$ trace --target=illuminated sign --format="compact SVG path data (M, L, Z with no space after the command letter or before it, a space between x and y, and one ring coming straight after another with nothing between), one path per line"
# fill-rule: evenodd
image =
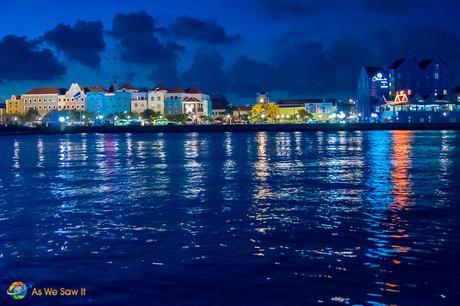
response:
M407 102L409 101L407 95L405 94L400 94L398 95L397 95L394 102L397 103L402 103Z
M380 88L388 88L388 79L384 77L382 73L377 73L372 79L373 82L380 82Z

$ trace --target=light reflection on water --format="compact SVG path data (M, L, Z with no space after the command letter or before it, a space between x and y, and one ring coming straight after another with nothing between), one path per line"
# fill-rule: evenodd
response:
M83 302L144 304L153 299L160 304L256 303L293 304L331 303L362 304L452 304L459 298L457 290L460 247L458 198L460 147L458 132L382 131L378 132L198 134L95 134L9 137L0 138L0 144L5 153L0 162L0 242L0 268L8 279L22 278L41 286L56 285L86 286L96 294ZM142 288L126 286L126 282L143 284ZM87 278L90 270L98 278Z

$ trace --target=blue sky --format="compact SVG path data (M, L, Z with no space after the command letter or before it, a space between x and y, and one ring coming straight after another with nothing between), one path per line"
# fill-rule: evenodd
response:
M345 0L340 2L331 0L278 0L150 1L140 0L128 1L112 0L52 1L48 0L26 1L0 0L0 97L6 97L40 86L68 87L73 80L85 85L102 85L108 87L112 81L131 82L136 86L151 87L160 82L168 86L199 87L209 92L222 92L235 104L251 102L257 91L267 90L276 98L304 97L354 97L358 72L362 65L387 65L400 56L442 57L448 62L457 81L460 68L460 24L455 14L460 7L456 1L406 0Z

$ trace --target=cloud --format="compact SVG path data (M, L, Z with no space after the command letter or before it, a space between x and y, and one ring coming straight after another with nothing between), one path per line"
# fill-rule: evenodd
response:
M52 45L65 54L68 58L76 60L84 65L94 68L100 67L101 59L100 53L105 49L105 43L103 37L103 26L100 21L88 22L79 20L72 26L60 23L52 30L45 32L43 36L43 40Z
M153 17L143 11L139 12L126 14L120 13L114 17L113 21L111 34L115 37L119 39L124 50L122 55L122 59L128 62L132 62L142 64L153 64L159 61L176 61L175 49L177 48L169 49L163 44L159 40L155 35L155 25Z
M373 13L378 13L393 14L396 12L406 11L420 5L422 3L427 1L425 0L420 0L416 1L412 0L384 0L386 1L378 0L361 0L359 4L360 8L366 11ZM397 9L395 12L395 7Z
M253 0L255 4L269 14L273 16L279 17L296 16L300 17L315 14L320 11L326 6L326 2L330 2L327 0Z
M236 42L240 39L240 35L230 35L226 33L225 29L221 26L213 22L209 21L204 21L191 17L184 16L175 20L170 26L170 30L175 36L207 43L212 44L227 44Z
M253 60L246 56L240 56L229 69L228 72L232 80L232 92L238 95L246 97L255 95L255 91L271 91L279 89L278 74L279 72L277 67L271 64Z
M285 92L293 96L323 96L335 93L346 93L350 95L354 93L359 70L364 63L376 61L374 55L358 40L351 38L337 40L328 47L319 42L304 38L291 41L291 43L278 44L268 62L258 61L243 55L238 58L229 68L227 72L232 81L231 92L241 97L252 97L257 91Z
M4 37L0 41L0 80L6 81L17 80L51 80L66 74L66 67L61 63L57 59L50 49L45 49L39 50L35 42L31 42L25 37L9 35Z
M208 92L225 92L229 90L230 86L230 80L227 74L224 70L224 61L220 53L214 49L200 48L196 52L192 63L188 70L185 71L182 77L185 84L192 87L199 87Z
M147 75L147 79L154 83L152 87L158 84L161 84L169 88L177 86L182 86L182 81L179 75L178 71L177 66L174 62L167 61L165 62L161 62L157 64L152 73Z

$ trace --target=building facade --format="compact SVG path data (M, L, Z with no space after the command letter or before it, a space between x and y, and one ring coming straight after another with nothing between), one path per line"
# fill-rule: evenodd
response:
M327 98L320 99L314 98L308 98L306 99L280 100L275 103L279 106L280 114L282 119L294 119L297 115L300 110L304 110L311 114L313 120L321 122L322 121L329 121L331 116L337 112L337 99Z
M185 91L178 87L175 87L166 93L164 111L166 115L181 114L187 114L191 116L195 116L198 121L203 117L212 117L212 106L209 95L205 94L200 90L195 88L187 89Z
M388 72L383 67L374 67L364 66L361 70L358 80L358 86L357 99L358 111L364 120L369 120L375 107L384 103L384 96L388 96L389 92Z
M148 95L147 108L152 110L160 114L165 114L165 103L166 95L168 91L167 88L162 85L157 85L152 91L148 92Z
M338 102L337 99L331 98L322 98L316 99L306 99L305 106L306 111L313 115L313 120L318 121L329 121L331 117L337 113L337 106Z
M24 115L24 106L21 98L22 97L13 95L13 96L10 97L10 99L6 100L6 114L11 115Z
M458 109L458 102L453 96L451 74L447 65L442 59L436 58L423 59L419 61L412 57L405 57L395 61L386 69L379 67L363 67L358 80L357 105L364 121L414 121L414 118L420 118L421 122L427 118L434 118L438 115L428 113L439 112L445 113ZM417 112L425 114L420 117Z
M78 111L86 111L86 95L85 90L81 86L76 83L72 83L67 91L61 90L62 95L61 93L58 97L58 110L63 111L75 110Z
M2 103L0 103L0 124L2 124L6 123L6 119L7 115L6 110L6 104Z
M131 95L129 92L123 91L110 92L105 89L101 87L89 87L86 95L87 107L87 111L93 113L96 117L101 116L107 119L109 116L127 112L127 113L131 112Z
M140 114L145 111L148 107L148 94L146 89L138 89L128 83L122 86L118 89L117 88L116 92L125 92L130 94L130 106L131 112L135 113Z
M34 108L38 113L41 118L49 112L54 110L58 110L58 99L61 92L59 88L34 88L21 96L22 101L24 108L25 113Z

